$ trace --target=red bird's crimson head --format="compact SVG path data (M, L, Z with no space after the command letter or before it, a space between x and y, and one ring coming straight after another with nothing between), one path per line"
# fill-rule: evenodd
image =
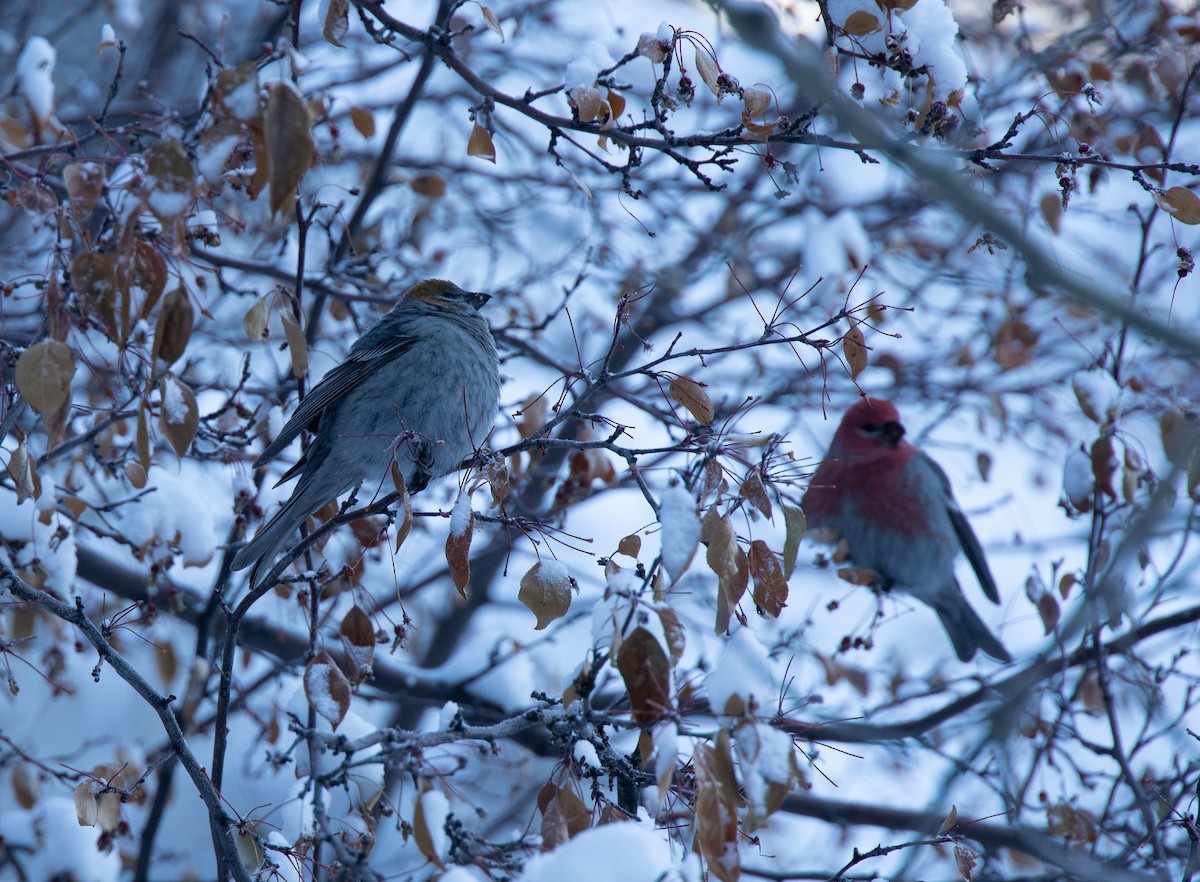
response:
M846 411L833 439L831 448L847 453L863 453L899 447L905 433L897 407L887 399L864 397L856 402Z

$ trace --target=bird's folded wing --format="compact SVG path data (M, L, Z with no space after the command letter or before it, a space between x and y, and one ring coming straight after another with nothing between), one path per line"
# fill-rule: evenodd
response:
M410 349L416 340L412 336L393 335L358 351L352 349L346 360L331 370L305 397L277 436L253 464L255 469L275 459L304 429L313 428L327 408L387 363Z
M987 598L997 605L1000 601L998 589L989 567L980 542L954 497L949 480L945 473L933 459L922 453L921 459L939 479L945 492L946 510L958 540Z

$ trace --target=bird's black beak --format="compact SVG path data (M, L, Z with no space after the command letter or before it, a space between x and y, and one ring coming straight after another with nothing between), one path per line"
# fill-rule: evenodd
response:
M480 292L468 292L468 302L474 309L479 310L491 299L491 295Z
M884 443L890 446L894 446L898 444L905 434L905 428L899 421L888 421L881 426L879 432L880 436Z

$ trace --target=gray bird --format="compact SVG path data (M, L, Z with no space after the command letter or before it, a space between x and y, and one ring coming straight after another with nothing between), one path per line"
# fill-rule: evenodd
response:
M289 499L235 556L232 566L235 571L252 565L250 584L257 584L309 515L354 486L365 482L371 492L391 484L390 467L395 460L410 492L417 492L433 480L449 473L484 442L493 425L499 398L498 358L490 329L478 311L490 298L488 294L468 292L448 281L428 279L411 287L391 310L354 343L344 361L333 369L308 393L279 434L253 464L256 469L274 460L305 429L316 433L304 454L280 479L277 485L300 476Z

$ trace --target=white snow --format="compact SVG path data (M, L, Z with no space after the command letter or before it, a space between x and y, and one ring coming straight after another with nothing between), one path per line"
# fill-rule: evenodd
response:
M437 788L433 788L420 795L420 801L430 838L433 851L440 858L444 858L447 853L447 839L444 827L445 822L450 810L449 802L445 794Z
M731 699L739 698L745 710L755 707L766 710L773 707L779 696L780 688L772 671L767 651L751 629L743 627L733 633L716 667L705 679L705 688L708 693L711 706L716 713L726 713Z
M18 90L26 99L34 116L43 124L53 116L55 105L55 94L53 76L56 59L56 51L46 39L40 36L33 36L28 40L17 61L16 74Z
M700 538L701 522L696 510L696 501L690 492L681 483L677 482L666 487L661 494L659 517L661 528L662 562L672 581L677 581L686 570L694 555Z
M605 825L584 831L553 851L534 856L527 863L523 874L517 877L517 882L655 882L665 879L681 882L699 882L701 876L698 860L694 854L677 854L669 841L667 832L655 830L648 825L630 821Z
M572 753L573 758L588 767L600 771L602 767L594 745L588 741L580 740L575 742Z
M577 56L567 65L565 73L565 83L568 91L578 86L590 87L594 85L599 71L609 68L615 63L605 46L597 41L592 40L585 43L581 48Z
M459 494L456 500L451 514L449 530L450 535L460 537L464 535L471 523L472 515L471 499L470 494L464 492Z

